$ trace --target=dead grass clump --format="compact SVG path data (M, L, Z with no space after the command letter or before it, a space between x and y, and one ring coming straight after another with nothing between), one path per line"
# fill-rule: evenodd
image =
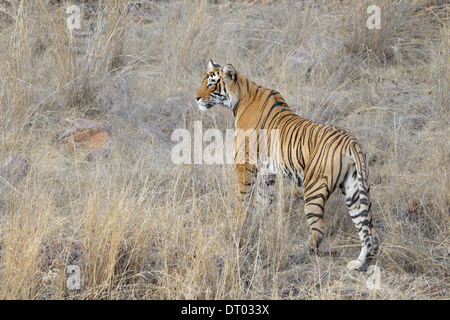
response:
M428 44L435 36L435 29L431 19L428 14L427 1L421 0L415 1L379 1L374 3L369 1L359 2L353 6L348 11L348 7L342 8L342 26L349 37L343 42L347 52L357 57L360 57L361 61L366 62L414 64L426 62L431 52ZM369 14L366 12L369 5L377 5L380 9L380 29L370 29L366 26L366 22L369 18Z

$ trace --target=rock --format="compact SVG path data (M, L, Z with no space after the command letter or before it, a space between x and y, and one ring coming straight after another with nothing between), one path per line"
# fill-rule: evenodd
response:
M412 198L407 201L408 209L410 213L418 212L421 206L421 204L419 200Z
M0 171L0 175L2 178L1 182L4 180L10 184L14 184L18 182L25 177L28 171L28 160L17 154L15 154L5 161L2 165Z
M422 220L423 207L419 200L412 198L411 198L406 202L406 206L405 206L399 211L399 215L400 219L404 221L408 221L416 223L420 223Z
M78 118L74 120L72 125L66 128L64 132L59 135L55 138L55 143L72 141L77 144L80 144L85 147L92 148L96 148L101 146L105 144L109 139L111 132L110 126L104 123L93 120L87 119Z

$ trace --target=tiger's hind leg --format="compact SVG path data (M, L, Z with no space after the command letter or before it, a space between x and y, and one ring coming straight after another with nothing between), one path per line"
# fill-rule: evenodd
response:
M357 230L361 243L361 252L357 259L349 262L347 266L350 269L354 269L365 270L369 264L372 257L378 247L378 237L372 223L372 214L369 190L361 192L359 182L357 175L356 167L353 167L344 181L340 186L340 188L345 198L345 202L349 212L349 214Z

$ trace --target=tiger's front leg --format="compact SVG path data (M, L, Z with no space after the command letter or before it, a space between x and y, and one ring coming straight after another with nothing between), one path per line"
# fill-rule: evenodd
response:
M235 181L236 203L236 216L239 223L241 223L244 217L244 210L248 209L254 188L257 177L257 169L256 165L247 163L243 164L235 164Z

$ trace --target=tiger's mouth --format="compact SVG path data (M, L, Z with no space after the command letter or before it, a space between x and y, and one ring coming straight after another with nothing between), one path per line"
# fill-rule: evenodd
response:
M203 102L201 98L197 98L197 103L200 110L205 111L209 109L214 105L208 102L204 101Z
M205 111L211 108L213 105L206 102L198 101L197 102L198 106L200 110Z

